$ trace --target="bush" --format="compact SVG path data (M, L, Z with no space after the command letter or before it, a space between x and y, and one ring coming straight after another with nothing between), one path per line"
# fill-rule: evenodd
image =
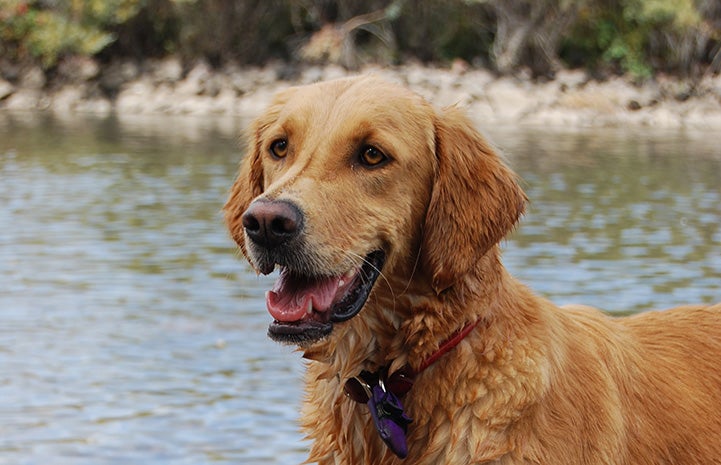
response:
M182 28L178 41L178 48L183 56L190 59L201 56L209 60L211 64L220 65L229 61L258 64L273 58L280 59L289 59L285 45L286 41L294 33L290 20L291 1L278 0L194 0L176 2L177 13L181 19Z
M38 60L45 69L55 65L61 56L71 54L91 56L96 54L115 40L114 36L105 29L109 25L124 22L136 14L139 8L139 0L118 0L108 1L100 0L78 1L58 1L53 8L46 8L43 3L25 2L21 0L5 0L0 8L0 50L5 57L17 61L32 59Z
M595 68L604 67L614 68L640 79L647 78L657 71L670 71L689 74L697 64L710 62L710 57L706 55L706 45L712 40L718 40L719 31L712 31L692 0L606 0L598 2L590 2L581 9L578 20L565 39L561 54L573 64Z
M721 1L712 0L369 0L365 2L341 0L0 0L0 56L10 61L35 61L50 69L65 55L97 56L108 61L120 56L138 59L176 54L189 61L204 58L217 67L226 63L259 64L272 60L332 59L349 66L368 60L390 63L410 58L436 62L460 58L490 65L503 74L529 68L537 75L548 75L563 66L584 67L602 72L624 72L642 80L660 71L699 76L704 70L721 71ZM314 53L305 53L312 42Z

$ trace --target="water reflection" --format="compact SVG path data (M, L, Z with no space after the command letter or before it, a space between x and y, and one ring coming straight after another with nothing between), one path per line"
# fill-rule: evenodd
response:
M661 134L598 130L592 133L567 135L528 131L520 144L508 137L506 147L513 155L512 162L522 176L530 199L529 212L508 244L504 259L515 274L559 303L591 303L607 310L624 312L666 307L686 303L711 303L721 300L721 190L717 187L721 174L721 150L706 134Z
M243 121L156 118L58 121L46 118L0 115L0 374L0 462L17 464L182 463L286 464L303 461L305 446L295 424L301 393L299 356L265 338L268 319L261 300L269 279L256 277L238 257L222 226L220 209L239 160L234 131ZM528 215L506 244L505 261L514 274L557 302L584 302L619 311L721 300L721 202L717 179L721 179L721 152L708 141L714 135L630 133L611 131L565 133L493 127L489 132L523 178L531 202Z
M298 386L299 360L265 338L265 313L259 303L268 284L252 275L239 259L222 227L220 208L239 160L234 138L209 129L197 139L188 139L182 127L167 126L162 133L120 126L114 121L74 123L9 121L3 126L0 148L0 277L1 287L0 364L0 454L9 463L298 463L304 455L295 423L300 391L276 386Z

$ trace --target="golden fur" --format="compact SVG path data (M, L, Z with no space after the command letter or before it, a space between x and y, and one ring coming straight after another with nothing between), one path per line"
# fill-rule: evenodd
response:
M250 148L225 208L227 224L234 239L248 257L241 216L253 199L289 199L301 206L306 216L307 241L325 272L341 273L371 250L382 246L388 257L382 274L361 313L347 322L336 324L330 337L302 348L308 361L302 425L312 442L309 462L323 464L589 464L637 465L721 463L721 306L691 306L615 319L587 306L559 307L536 295L506 272L499 258L498 243L522 215L526 199L512 174L458 108L436 110L412 92L374 77L367 76L293 88L280 93L267 111L250 127ZM344 397L343 382L361 372L390 364L392 372L406 364L416 368L456 330L478 319L479 325L458 346L419 375L403 402L413 422L408 429L409 458L401 461L382 444L365 407ZM366 169L347 161L360 142L369 141L392 156L392 162L378 169ZM266 155L269 142L280 134L289 139L289 151L282 163Z

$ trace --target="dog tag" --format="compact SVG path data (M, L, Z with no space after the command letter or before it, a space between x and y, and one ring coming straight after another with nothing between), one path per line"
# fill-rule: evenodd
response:
M403 408L399 399L391 392L385 390L385 386L381 382L371 388L371 394L367 403L376 428L380 436L385 443L398 457L403 458L407 456L408 452L406 440L407 425L413 421L404 414Z

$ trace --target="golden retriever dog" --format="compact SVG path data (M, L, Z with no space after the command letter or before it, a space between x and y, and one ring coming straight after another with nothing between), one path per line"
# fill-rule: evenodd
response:
M308 462L322 464L455 464L641 465L721 463L721 306L695 305L616 319L585 305L559 307L532 292L503 269L498 242L515 227L527 200L514 175L458 108L436 109L412 91L374 76L362 76L282 90L249 130L249 149L224 209L228 229L257 273L280 273L265 299L272 321L268 333L273 340L298 346L307 360L306 391L301 423L312 443Z

